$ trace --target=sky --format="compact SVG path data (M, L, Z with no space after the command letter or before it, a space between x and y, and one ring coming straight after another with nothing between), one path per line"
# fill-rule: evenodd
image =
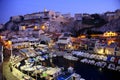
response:
M91 13L89 14L96 13L103 13L109 11L115 11L116 9L120 9L120 0L0 0L0 25L1 23L5 23L10 20L8 19L12 16L23 15L32 13L37 12L43 11L46 7L47 10L52 10L58 12L60 12L64 14L65 13L71 13L72 15L76 13Z

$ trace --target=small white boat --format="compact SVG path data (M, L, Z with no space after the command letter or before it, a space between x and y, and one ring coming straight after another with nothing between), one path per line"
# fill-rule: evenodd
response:
M66 59L76 61L78 60L78 58L73 56L68 55L64 55L66 56L62 56Z

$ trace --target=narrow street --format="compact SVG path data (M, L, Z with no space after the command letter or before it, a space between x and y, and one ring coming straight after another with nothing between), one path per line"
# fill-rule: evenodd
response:
M29 78L31 77L23 73L14 67L13 66L11 71L10 67L10 63L9 58L6 60L4 60L3 65L3 70L2 68L3 72L2 72L4 77L3 80L25 80L25 78ZM31 80L34 80L32 77ZM2 80L1 78L0 80ZM24 78L23 79L23 77L24 77Z
M3 76L4 76L3 80L18 80L12 73L10 70L9 65L9 61L7 60L3 62Z

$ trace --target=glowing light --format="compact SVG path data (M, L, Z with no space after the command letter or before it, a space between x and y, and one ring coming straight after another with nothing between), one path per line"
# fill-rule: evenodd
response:
M22 26L22 30L25 30L26 28L26 26Z
M105 37L117 36L117 33L110 31L108 32L106 32L102 35Z
M71 46L69 43L68 47L70 48Z
M78 37L80 38L86 38L86 36L85 35L81 35L81 36Z
M10 49L12 46L12 41L6 41L8 42L4 42L6 48Z
M82 38L86 38L86 36L84 35L79 36Z
M46 28L43 24L41 27L42 30L45 30Z
M97 53L100 54L104 54L104 49L102 47L101 49L97 49Z
M3 39L3 36L0 36L0 39Z
M11 45L12 43L12 41L8 41L8 45Z
M37 28L37 26L34 26L34 30L38 29Z
M110 44L116 42L113 40L109 40L108 43L109 46Z

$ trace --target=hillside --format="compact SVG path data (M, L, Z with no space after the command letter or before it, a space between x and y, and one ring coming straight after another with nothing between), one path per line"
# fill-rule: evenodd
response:
M120 17L119 19L113 20L106 24L98 28L92 28L91 30L104 32L107 31L113 31L120 32Z

